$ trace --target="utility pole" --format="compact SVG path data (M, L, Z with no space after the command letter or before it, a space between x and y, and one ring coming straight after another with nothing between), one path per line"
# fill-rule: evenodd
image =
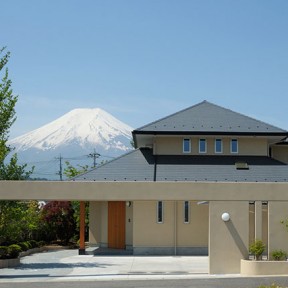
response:
M60 164L58 173L56 174L60 176L60 181L63 181L62 174L63 176L62 169L62 159L63 159L61 155L60 153L60 157L55 159L60 160L60 163L58 164Z
M96 149L94 149L94 153L90 153L88 156L88 157L93 158L93 168L97 167L96 166L96 161L99 156L100 158L100 154L98 153L96 153Z

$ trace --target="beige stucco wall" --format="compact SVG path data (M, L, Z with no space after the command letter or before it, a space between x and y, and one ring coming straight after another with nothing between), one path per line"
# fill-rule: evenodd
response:
M209 273L213 274L232 273L240 273L240 263L241 259L247 259L249 247L249 201L210 201L209 206L209 254L210 258L209 269ZM225 222L220 218L224 212L230 213L230 221Z
M189 223L184 223L184 201L177 201L177 247L208 247L209 213L209 204L197 205L198 202L190 201L190 217Z
M104 201L98 202L94 201L90 201L89 206L89 244L98 246L107 247L108 243L108 202Z
M277 250L281 249L287 252L288 252L288 232L285 228L283 224L281 224L281 221L288 218L288 201L269 201L268 204L268 215L269 219L268 228L268 234L269 240L268 247L269 257L273 250Z
M93 182L51 181L0 181L0 199L5 200L52 200L99 201L124 201L128 200L132 201L155 200L195 200L199 201L204 200L211 201L216 200L223 201L227 200L236 201L248 200L252 201L259 200L263 201L276 200L288 201L288 183L264 182L253 183L249 182L171 182L110 182Z
M184 223L184 201L163 201L164 212L163 215L164 219L163 223L157 223L157 201L134 201L134 216L133 237L133 245L135 248L140 247L187 247L208 247L208 205L197 205L197 202L190 201L190 219L189 223Z
M288 145L284 146L279 146L281 145L276 146L276 145L272 147L272 157L287 164L288 164Z
M164 201L164 212L163 216L164 220L161 224L157 223L157 201L134 201L134 216L133 237L134 247L173 247L174 243L174 213L170 213L173 211L174 205L173 201Z
M268 153L267 139L263 138L249 137L250 138L238 137L229 137L225 138L223 137L219 137L223 142L223 153L215 153L215 141L216 137L196 137L198 136L190 137L181 136L175 137L158 137L154 139L155 146L154 153L160 155L199 155L199 139L204 138L207 142L207 153L204 155L231 155L230 150L230 139L238 139L238 148L239 152L238 155L255 155L253 156L267 155ZM187 138L191 139L191 153L183 153L183 138Z

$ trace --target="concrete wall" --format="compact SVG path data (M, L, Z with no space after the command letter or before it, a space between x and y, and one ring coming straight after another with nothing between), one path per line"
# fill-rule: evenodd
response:
M204 155L231 155L230 148L230 141L232 138L225 138L219 137L222 141L223 149L223 153L215 153L215 141L216 137L185 137L183 136L165 137L164 136L155 138L155 146L154 153L160 155L181 155L185 154L190 155L199 155L199 139L203 138L206 139L207 147L207 153ZM264 156L268 155L268 146L267 139L263 138L259 138L253 137L248 138L238 137L238 148L239 152L238 155L245 155ZM183 138L187 138L191 139L191 153L183 153ZM203 155L203 153L200 154Z
M249 201L211 201L209 204L209 252L210 259L209 268L209 274L236 273L240 273L240 263L241 259L247 259L249 247ZM224 212L230 213L230 219L228 222L224 222L221 217Z

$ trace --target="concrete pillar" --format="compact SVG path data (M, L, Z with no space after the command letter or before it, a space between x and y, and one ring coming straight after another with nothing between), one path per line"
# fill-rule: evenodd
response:
M268 204L268 254L270 258L272 250L283 250L288 252L288 232L285 226L280 222L288 218L288 201L269 201Z
M262 201L255 201L255 240L263 240L262 229Z
M101 240L101 222L103 217L105 217L104 215L102 218L101 212L103 213L102 208L101 210L102 204L104 202L95 201L91 201L89 204L89 245L92 246L100 246Z
M209 274L229 274L240 273L240 263L241 259L248 259L249 231L249 201L210 201L209 204ZM226 222L222 220L222 213L228 213L230 217L230 220Z

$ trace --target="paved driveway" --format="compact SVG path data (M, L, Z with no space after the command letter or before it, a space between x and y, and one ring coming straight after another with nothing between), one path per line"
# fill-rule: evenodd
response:
M111 280L115 279L119 280L136 279L184 279L194 277L209 277L208 272L208 257L198 256L163 256L157 257L153 256L106 256L78 255L78 250L62 250L58 251L49 251L28 256L21 258L21 265L16 268L0 269L0 282L44 281L62 281L79 279L80 280Z

